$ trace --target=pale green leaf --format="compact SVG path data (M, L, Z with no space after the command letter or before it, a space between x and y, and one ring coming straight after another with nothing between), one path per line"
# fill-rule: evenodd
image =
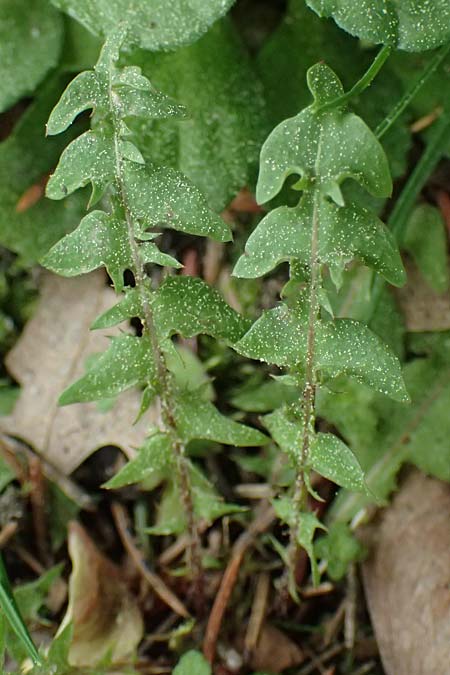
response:
M85 209L86 194L81 193L70 197L62 204L42 198L25 210L17 209L21 199L31 187L41 184L44 178L56 165L59 156L68 140L68 135L53 139L46 139L44 133L46 120L51 109L65 84L65 77L58 75L42 86L37 96L19 120L8 138L0 144L0 244L18 253L28 262L35 262L48 251L51 246L65 234L77 225ZM74 129L78 134L81 129Z
M89 109L93 109L102 104L107 106L106 92L103 92L94 71L84 71L75 77L68 85L62 94L57 104L52 111L47 123L46 128L48 135L53 135L61 133L69 127L80 113Z
M180 393L177 397L174 413L178 431L185 442L195 439L213 440L220 443L242 447L251 446L259 446L264 444L269 440L266 436L257 430L236 422L230 418L220 413L212 403L203 399L191 392L184 394Z
M123 335L111 339L108 349L97 358L91 369L81 378L65 390L59 399L60 405L99 400L112 397L133 386L146 384L150 386L154 385L155 369L152 353L148 338Z
M46 0L3 0L0 4L0 59L2 76L0 80L0 113L25 96L31 94L47 73L57 65L62 43L63 31L62 19Z
M429 285L438 293L444 293L449 288L449 276L447 246L447 236L443 219L439 210L428 204L420 204L413 212L408 222L401 244L404 249L411 255Z
M227 514L243 512L242 507L224 502L212 485L206 478L193 464L189 464L189 469L194 511L197 518L211 524L217 519ZM148 528L148 532L155 535L181 534L186 531L187 523L185 511L179 507L182 501L178 485L171 479L166 485L161 501L158 507L155 526Z
M169 117L186 117L185 108L155 89L149 80L141 74L140 68L134 66L126 67L119 71L115 70L114 65L109 63L110 71L106 74L111 77L111 82L106 79L98 64L95 69L82 72L69 83L51 114L47 124L47 134L52 135L60 133L66 129L81 112L90 109L102 114L108 111L110 104L108 96L109 89L111 89L116 113L121 120L136 117L152 118ZM100 65L110 49L110 45L106 44L100 56Z
M96 269L101 266L105 266L114 283L116 290L120 291L123 287L123 274L125 270L132 267L132 255L126 225L113 217L101 211L93 211L84 217L76 230L59 241L42 260L42 264L55 273L69 277L87 273Z
M317 557L325 560L327 564L327 575L334 581L339 581L344 577L351 563L358 562L364 558L365 550L360 542L345 523L334 523L328 529L327 534L319 538L315 543L315 552Z
M313 540L317 529L326 530L325 526L321 523L313 513L307 512L300 513L299 524L297 535L297 543L307 552L311 565L311 571L314 585L317 586L320 580L320 575L314 549ZM294 524L294 511L291 499L287 497L283 497L275 500L273 504L276 513L279 518L291 526Z
M163 0L148 0L144 3L140 0L51 0L54 5L79 21L92 32L106 37L116 30L117 26L121 24L127 29L130 40L149 50L171 49L193 42L206 32L212 23L225 14L232 4L234 0L188 0L174 0L169 4Z
M208 334L217 339L223 339L232 344L238 341L248 329L251 322L240 315L228 305L217 290L210 287L203 280L193 277L180 275L168 277L155 293L153 307L155 318L155 324L160 335L165 337L176 333L188 338L201 334Z
M322 475L339 485L358 492L367 492L362 469L355 456L347 445L336 436L331 434L319 433L313 436L307 462L308 466ZM300 416L295 414L295 409L285 407L277 410L273 413L264 417L264 423L279 446L287 453L294 465L298 466L301 460L301 454L303 439L303 422Z
M339 206L333 202L323 199L319 204L317 216L320 225L318 248L318 262L339 270L356 257L382 275L391 283L400 286L405 282L405 274L397 245L387 228L376 216L366 209L355 206ZM314 209L311 196L305 195L296 208L280 207L270 212L258 225L247 241L244 253L239 260L233 272L236 277L255 278L267 273L280 263L295 258L307 269L311 256L311 234Z
M189 112L189 119L180 123L175 120L139 120L129 123L147 160L178 169L202 191L212 209L218 212L224 209L242 187L255 183L260 147L268 130L261 84L230 20L223 20L214 25L202 39L190 46L169 54L153 54L147 51L134 52L129 58L134 63L138 63L155 85L185 105Z
M93 204L102 197L106 189L112 182L115 174L114 149L112 138L98 131L88 131L72 141L62 154L57 167L47 183L46 194L50 199L59 200L64 198L79 188L92 183L92 192L91 203Z
M173 675L211 675L212 672L211 667L202 654L199 652L192 650L183 655L173 672Z
M174 169L156 166L148 162L145 167L130 163L126 163L124 175L124 184L131 212L133 219L141 223L143 228L170 228L183 232L200 236L206 236L221 241L228 241L232 238L229 226L217 215L210 210L204 197L199 190L180 173Z
M174 334L180 334L186 339L200 334L207 334L217 339L222 339L232 344L238 341L250 326L251 322L240 315L228 305L217 290L209 286L202 279L183 275L167 277L154 293L145 290L147 300L152 308L156 331L160 337L168 337ZM141 296L139 289L132 288L127 290L123 299L116 305L97 318L92 327L94 329L111 327L131 318L143 315Z
M125 270L133 268L134 262L126 224L101 211L94 211L85 216L76 230L59 241L42 260L42 264L55 273L69 277L87 273L100 267L105 266L114 283L115 288L119 293L123 288L123 275ZM179 263L172 257L159 251L155 244L151 242L143 242L139 248L142 261L167 266L181 267Z
M363 324L352 320L339 319L333 322L318 321L316 325L316 342L315 367L325 377L334 378L342 374L347 374L396 400L409 401L403 381L399 362L389 348L383 344L379 338ZM307 337L307 322L293 310L283 305L263 313L248 332L234 347L240 354L276 365L293 367L304 364L306 355Z
M257 199L260 204L277 196L289 174L298 174L302 180L302 190L313 183L315 192L319 190L322 200L330 196L339 202L339 185L347 178L351 178L375 196L385 197L390 195L392 186L387 159L381 146L374 135L362 120L356 115L337 109L317 113L313 104L294 117L280 123L272 132L264 144L261 153L261 166L257 189ZM308 70L308 84L316 104L322 104L343 94L342 85L333 71L324 64L317 64Z
M332 16L338 25L350 33L371 42L389 44L410 51L422 51L434 48L450 39L450 6L447 0L358 0L357 4L352 0L306 0L307 4L321 16Z
M173 460L173 455L171 439L168 435L161 432L155 432L148 437L143 446L139 449L136 458L130 461L111 479L102 487L110 489L117 489L126 485L137 483L145 481L147 488L151 485L157 484L163 480L167 476Z

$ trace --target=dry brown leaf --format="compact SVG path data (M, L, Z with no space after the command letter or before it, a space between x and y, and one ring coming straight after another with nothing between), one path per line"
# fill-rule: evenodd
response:
M38 451L59 470L68 475L99 447L110 445L121 447L129 457L134 456L134 449L140 446L144 440L148 419L132 425L139 409L140 397L136 390L127 391L120 396L112 409L105 413L100 412L96 403L85 403L62 407L57 406L58 398L65 388L84 373L86 360L89 355L103 351L108 345L107 336L113 335L116 331L89 331L90 326L94 319L117 301L114 293L106 286L103 273L99 272L72 279L66 279L50 274L43 275L40 301L32 318L27 324L19 341L6 357L6 367L23 389L11 416L1 418L0 422L4 432L24 440Z
M394 293L404 316L406 327L409 331L433 331L450 329L450 293L437 294L426 282L418 269L414 264L406 262L408 281L404 287L395 289Z
M59 633L72 621L73 627L73 637L69 652L69 664L79 667L95 665L108 654L114 664L132 655L143 636L144 629L142 617L136 602L129 592L121 577L119 569L101 554L82 526L73 520L68 527L68 546L72 564L72 571L69 583L69 602L67 611L60 628Z
M304 660L304 655L299 646L278 629L267 622L262 628L259 637L257 645L252 655L251 662L251 667L259 671L266 671L272 673L280 673L285 669L300 665Z
M363 569L364 584L369 608L385 670L387 675L443 675L450 672L450 486L414 470L409 476L390 507L385 511L373 537L375 544L372 554Z

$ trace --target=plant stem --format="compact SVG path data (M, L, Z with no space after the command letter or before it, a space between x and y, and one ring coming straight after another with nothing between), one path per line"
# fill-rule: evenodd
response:
M371 65L366 72L350 90L342 95L317 107L316 112L320 113L337 107L341 107L347 104L350 100L364 91L372 82L384 64L391 52L391 47L386 45L381 48Z
M374 132L379 140L384 135L408 106L423 86L444 60L450 51L450 42L442 46L428 62L413 84L404 94L391 111L377 127Z
M428 142L427 146L415 168L411 174L394 207L387 223L397 242L401 242L408 220L417 198L431 174L437 165L450 142L450 114L444 112L436 123ZM377 309L385 282L381 277L377 276L373 283L372 298L372 309L369 321Z
M174 406L170 382L164 356L158 342L152 310L147 297L145 282L145 272L135 235L134 223L128 201L123 175L123 158L120 149L120 125L116 113L117 105L110 80L108 88L110 107L114 133L115 167L115 177L118 193L118 199L127 225L128 237L132 255L135 284L139 292L143 314L143 330L150 343L157 374L157 392L159 401L162 426L172 439L172 446L175 457L179 486L184 513L186 517L190 541L188 548L188 563L194 580L195 598L199 607L202 603L202 582L201 541L194 510L194 505L184 442L180 439L173 414Z
M311 437L314 432L315 410L316 379L314 362L315 354L315 327L319 310L318 295L318 288L320 281L320 265L318 259L319 229L318 204L319 193L315 192L312 225L310 266L311 276L309 291L309 307L306 362L305 367L305 382L302 395L303 433L300 461L297 474L293 499L293 520L290 530L290 539L288 549L288 574L292 587L295 588L295 570L298 552L298 533L301 526L301 515L307 508L307 500L308 492L305 477L305 471L311 444Z

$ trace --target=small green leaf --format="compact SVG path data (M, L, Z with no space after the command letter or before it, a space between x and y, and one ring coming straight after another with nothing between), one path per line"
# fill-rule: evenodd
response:
M106 95L102 90L94 71L85 71L76 76L69 84L61 96L57 104L52 111L47 123L46 129L48 135L53 135L61 133L69 127L80 113L89 109L94 109L101 104L107 105Z
M114 179L114 157L112 139L97 131L88 131L77 138L65 149L54 172L47 183L46 194L51 199L58 200L63 199L68 195L80 188L92 183L92 190L91 205L102 197L106 189Z
M155 292L146 291L148 302L153 310L155 327L159 336L163 338L178 334L185 338L190 338L200 334L206 334L233 344L241 338L251 325L251 321L241 316L227 304L218 291L199 278L183 275L167 277ZM95 329L111 327L131 318L143 315L142 303L139 290L135 288L127 289L124 299L97 318L91 328Z
M339 485L354 491L367 493L363 471L357 459L348 446L336 436L326 433L318 433L313 437L307 462L308 466L322 475ZM264 424L277 444L288 454L296 468L301 460L301 455L303 432L303 421L293 408L283 407L264 417Z
M297 536L298 545L302 547L308 555L311 565L311 571L314 585L317 586L320 580L320 574L315 554L313 540L317 529L326 530L325 526L321 523L313 513L307 512L303 512L299 514L299 526ZM287 497L283 497L275 500L273 504L277 516L284 522L291 526L294 524L294 511L291 500Z
M60 405L99 400L112 397L133 386L147 384L151 386L154 384L155 370L152 353L148 338L144 337L135 337L128 335L111 338L109 347L95 362L92 368L81 378L64 391L59 400Z
M211 667L202 654L199 652L192 650L183 655L173 672L173 675L211 675L212 672Z
M171 439L167 434L157 431L149 436L142 447L139 449L137 457L129 462L111 479L102 487L110 489L117 489L124 486L145 481L147 488L151 485L157 484L168 475L168 470L171 466L173 456Z
M133 268L134 262L126 223L101 211L93 211L84 217L76 230L59 241L42 260L42 264L54 272L69 277L76 276L90 272L104 265L114 284L116 291L120 292L124 285L124 271ZM179 263L172 257L159 251L155 244L145 241L138 247L143 263L153 263L165 266L181 267ZM89 246L84 245L88 240Z
M101 211L93 211L84 217L76 230L59 241L42 260L42 264L55 273L69 277L87 273L105 265L118 293L123 287L123 272L132 266L132 254L127 231L125 223L121 222ZM89 242L88 247L85 242Z
M44 133L45 122L52 107L66 81L66 76L57 75L40 87L38 94L17 122L11 134L0 145L0 244L18 253L27 262L34 262L44 255L55 242L76 226L85 211L86 195L82 193L70 196L62 205L43 198L26 210L18 209L22 198L32 186L39 185L44 177L53 169L63 148L70 138L69 132L60 138L46 139ZM79 132L79 127L70 133Z
M175 333L187 338L193 337L199 334L208 334L217 339L223 339L232 344L238 341L248 329L251 322L240 315L228 305L217 290L210 287L201 279L188 276L181 275L168 277L154 294L153 310L155 315L155 322L159 335L167 337Z
M390 3L386 0L359 0L357 4L350 0L306 0L308 5L321 16L332 16L338 25L350 33L370 42L389 44L408 51L422 51L434 48L450 40L450 7L447 0L394 0Z
M74 17L93 33L102 36L107 36L116 30L117 26L121 24L126 28L130 41L150 50L169 50L194 41L207 31L211 24L226 13L233 3L233 0L210 0L206 3L202 0L191 0L187 3L182 0L173 0L169 5L163 0L149 0L144 3L138 0L51 0L53 5Z
M449 275L447 249L447 238L444 221L438 209L428 204L423 204L416 207L409 220L401 243L403 247L413 258L427 282L438 293L444 293L449 288Z
M58 14L46 0L3 0L0 4L0 60L2 71L0 83L0 113L10 107L18 100L32 93L47 73L57 65L63 37L63 22Z
M334 523L329 527L326 535L318 539L315 544L315 550L317 557L326 560L328 576L334 581L339 581L344 577L351 563L361 561L365 555L365 549L355 536L347 525L343 523Z
M211 402L202 399L191 392L178 395L174 413L178 430L185 442L195 439L211 440L228 445L235 445L240 447L264 445L269 440L266 436L257 430L238 423L226 416L221 414Z
M224 502L212 485L206 478L193 464L189 464L189 470L195 516L209 524L224 515L243 512L242 507ZM148 529L148 533L155 535L161 535L180 534L186 531L187 524L186 515L183 509L180 509L181 497L178 486L172 478L166 485L157 513L156 524Z

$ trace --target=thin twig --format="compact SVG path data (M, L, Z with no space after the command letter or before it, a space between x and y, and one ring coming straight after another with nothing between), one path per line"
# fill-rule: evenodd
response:
M14 535L18 529L18 525L16 521L12 521L7 523L6 523L4 527L0 530L0 549L4 548L6 545Z
M122 543L124 547L137 569L150 586L157 596L176 613L185 618L189 617L189 612L182 603L158 575L148 569L145 563L144 557L135 544L128 530L128 520L125 508L117 502L114 502L111 507L113 518Z
M217 640L223 619L231 594L236 582L242 561L247 550L252 544L257 536L269 528L272 523L275 519L275 513L272 506L266 504L246 531L242 533L234 544L229 562L222 577L221 583L210 614L206 630L203 646L203 653L208 662L212 664L215 658Z
M353 650L355 644L356 626L357 587L356 568L354 563L350 565L347 575L347 588L345 606L344 639L346 650Z
M252 608L244 642L247 662L249 656L253 652L257 645L260 633L266 614L268 600L270 587L270 577L268 573L262 572L258 577Z
M346 647L342 644L337 644L324 651L320 654L312 659L309 663L298 672L298 675L311 675L316 669L320 669L326 662L343 652Z
M29 457L29 480L31 487L29 497L31 506L33 526L35 535L36 548L40 559L43 563L48 565L50 562L48 543L48 532L46 506L46 487L42 464L38 457L36 455Z

